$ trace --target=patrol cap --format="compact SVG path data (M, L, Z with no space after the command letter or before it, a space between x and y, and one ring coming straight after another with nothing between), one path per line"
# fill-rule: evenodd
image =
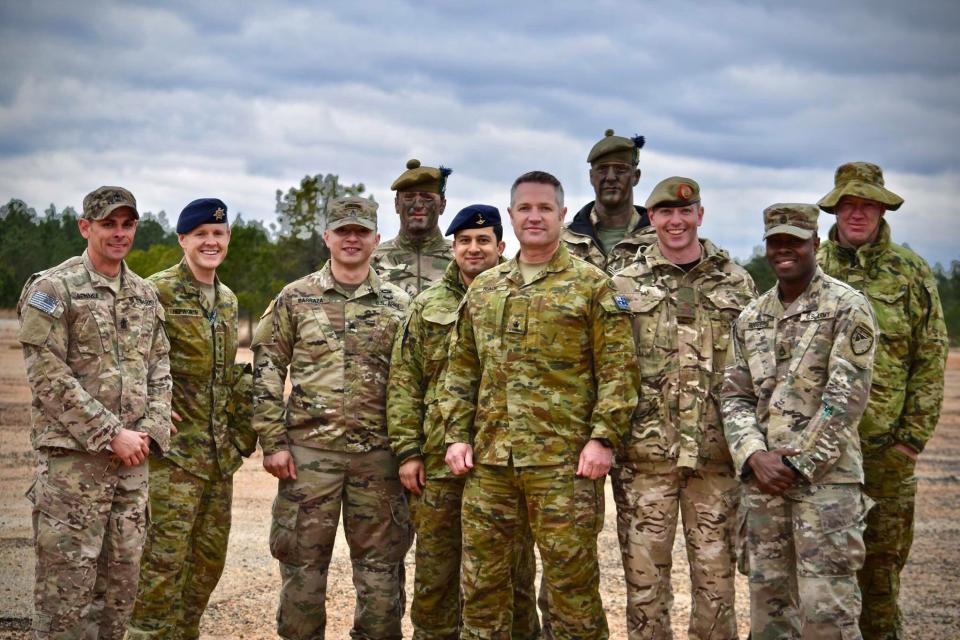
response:
M136 206L136 200L131 192L121 187L113 186L101 186L84 197L82 218L92 221L102 220L119 208L126 207L133 209L135 218L139 219L140 216Z
M839 166L835 173L835 188L822 198L817 204L820 208L829 213L835 213L835 207L843 196L848 195L879 202L889 210L896 210L903 204L903 198L885 188L882 170L878 165L866 162L851 162Z
M596 164L602 162L621 162L637 166L639 161L639 150L645 145L645 137L638 135L628 138L614 135L614 129L607 129L602 139L594 145L588 155L587 161L591 164Z
M502 224L499 210L493 206L481 204L473 204L464 208L459 211L446 230L445 235L449 236L463 230L495 227Z
M769 206L764 210L763 215L765 229L764 240L775 234L787 234L803 239L808 239L816 235L819 210L815 205L803 203L779 203Z
M218 198L201 198L193 201L184 207L179 216L175 230L179 234L186 234L202 224L228 224L227 211L227 205Z
M697 182L689 178L677 176L673 176L663 180L656 185L645 203L645 207L649 210L658 207L681 207L700 202L700 188Z
M327 229L331 230L348 225L357 225L375 231L377 227L377 216L378 204L372 200L357 196L348 196L335 199L327 212Z
M441 166L437 168L422 166L418 159L410 159L406 164L406 170L391 184L391 189L398 192L410 191L436 193L443 196L445 192L447 177L452 173L451 169Z

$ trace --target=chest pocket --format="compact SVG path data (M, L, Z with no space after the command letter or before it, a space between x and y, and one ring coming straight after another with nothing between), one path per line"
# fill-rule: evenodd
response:
M712 335L713 355L713 373L722 373L728 361L727 356L731 338L732 325L746 304L746 300L742 300L739 296L728 291L720 291L714 290L704 294L706 301L705 310L709 317L709 329Z
M106 352L106 344L103 338L100 325L107 319L99 317L104 314L96 305L83 305L76 305L72 314L75 318L70 335L72 339L72 346L77 354L81 356L98 356Z
M660 359L653 357L658 348L663 349L671 349L670 334L662 324L666 323L667 307L666 293L661 289L650 287L642 287L639 291L623 295L627 298L636 348L640 363L642 373L646 376L657 372L652 369L660 369L655 365Z
M118 337L125 353L129 354L135 351L145 356L150 350L153 335L158 316L158 304L148 298L136 296L130 296L116 300L116 322Z
M776 357L775 353L776 331L776 322L771 318L768 317L747 322L744 334L744 353L748 359L747 363L755 384L776 376Z
M425 329L430 337L429 351L424 354L426 359L433 361L446 360L448 353L448 342L447 338L458 316L457 311L428 310L423 313L422 318L427 325Z
M873 306L879 327L879 343L874 366L873 385L897 389L906 388L907 372L905 364L910 361L910 325L907 310L908 298L906 289L894 290L866 292Z
M188 307L179 308L171 306L167 313L166 327L171 344L176 347L171 349L169 356L172 372L179 374L203 374L208 375L212 364L209 359L211 336L208 322L199 309Z

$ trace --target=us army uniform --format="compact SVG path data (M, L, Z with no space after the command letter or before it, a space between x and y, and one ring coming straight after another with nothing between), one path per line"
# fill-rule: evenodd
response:
M433 283L441 279L448 264L454 260L450 244L436 227L423 241L415 242L399 233L396 238L381 243L372 255L371 266L383 280L403 288L413 298ZM421 191L445 195L446 180L451 171L443 167L437 168L422 166L418 160L412 158L407 164L407 170L390 185L393 191Z
M596 539L604 521L603 479L592 480L575 476L579 453L590 439L605 440L615 448L621 441L637 399L638 379L629 359L633 349L627 314L615 303L613 286L600 270L574 257L562 245L533 281L525 285L517 257L477 276L463 300L445 379L444 417L447 425L446 444L472 443L475 467L467 478L462 507L463 548L464 638L508 638L511 618L510 552L518 540L517 501L526 506L532 532L539 549L549 597L553 635L557 640L607 638L607 625L600 597Z
M920 453L932 435L943 403L944 373L948 347L944 318L935 279L927 263L913 251L892 242L889 224L881 217L878 239L857 249L840 246L836 224L818 252L818 262L824 271L863 292L872 304L880 330L869 401L859 426L864 458L865 492L877 502L868 516L865 537L867 556L859 577L864 602L860 625L865 638L903 638L902 615L897 604L900 587L900 572L905 565L913 539L916 481L914 460L892 446L899 442ZM831 214L842 195L851 195L880 202L889 210L897 210L904 200L884 188L882 172L875 164L857 162L843 165L836 172L835 188L817 204Z
M459 589L461 549L460 513L465 478L454 476L444 462L446 449L440 406L442 399L442 375L447 362L448 336L457 317L457 309L467 289L456 261L449 263L443 278L414 299L405 323L394 344L388 389L387 417L391 445L400 463L415 456L423 459L426 477L421 496L410 494L410 506L417 532L415 585L411 614L415 640L459 639L461 608ZM512 637L521 640L537 637L540 631L533 586L536 570L531 538L528 533L515 567ZM473 208L467 207L455 218L445 234L449 236L464 228L485 228L501 222L496 208L481 215L479 223L471 215Z
M670 611L673 600L671 584L672 557L678 509L682 515L690 568L692 603L688 638L737 638L734 602L735 554L734 543L739 487L724 437L718 397L728 356L731 324L757 292L748 273L708 240L701 239L701 261L687 272L663 256L659 244L649 245L633 263L614 277L615 285L629 303L642 386L638 406L633 416L631 430L612 475L619 538L626 577L629 638L671 638ZM659 206L686 206L700 202L699 187L690 179L670 178L656 186L646 204L649 211Z
M592 264L612 275L633 262L638 252L656 241L656 236L649 224L647 208L635 205L635 212L620 237L613 242L613 246L606 247L601 236L605 233L597 213L595 200L582 207L562 231L561 239L571 254ZM642 135L629 138L614 135L614 130L607 130L605 137L595 144L588 155L587 161L592 165L612 161L624 162L636 168L639 158L639 152L645 141Z
M871 500L862 493L862 458L856 426L867 403L877 328L869 304L859 292L817 270L806 290L786 309L779 300L777 285L748 305L733 326L733 362L727 370L721 396L725 433L737 473L743 481L739 522L740 568L749 578L751 609L751 637L755 640L787 638L859 638L860 595L855 576L864 559L863 529ZM755 452L794 447L800 454L784 459L800 478L779 497L761 493L747 461ZM780 215L794 219L787 224L815 231L817 210L813 205L775 205L764 211L768 231L777 224L771 220Z
M382 281L371 268L367 279L350 295L334 280L329 261L321 270L285 286L261 318L254 336L254 424L265 456L288 449L295 461L298 478L281 480L273 508L269 548L279 563L283 582L277 616L279 636L292 639L324 638L327 574L342 504L345 535L349 545L357 596L352 638L400 638L403 608L403 559L412 542L412 529L395 458L390 450L386 425L386 389L393 339L403 320L410 297L398 287ZM364 200L366 209L360 215L343 207L330 213L329 223L376 224L375 204ZM289 365L292 392L284 403L284 385Z
M33 632L35 638L122 638L134 603L140 556L147 524L148 469L145 463L127 468L107 447L123 428L148 434L156 450L169 447L171 383L167 353L169 345L162 329L163 310L150 286L122 263L116 294L107 278L96 271L86 252L30 278L17 306L20 322L19 334L32 393L32 444L39 457L37 477L27 496L32 500L36 566ZM132 193L116 187L103 187L84 199L84 218L97 221L123 205L137 211Z
M151 520L141 565L137 601L129 631L129 638L198 638L200 619L224 568L231 520L233 474L254 447L238 450L238 430L244 425L230 425L230 407L235 389L241 384L251 402L252 380L244 365L234 363L237 350L237 299L233 292L215 277L213 305L209 302L184 259L179 264L149 277L165 310L173 388L172 408L181 418L165 457L150 459L150 494ZM201 224L226 223L226 205L216 199L203 199L192 202L181 212L177 233L188 233Z

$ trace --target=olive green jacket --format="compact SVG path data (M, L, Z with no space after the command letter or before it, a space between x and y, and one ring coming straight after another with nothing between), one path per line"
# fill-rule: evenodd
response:
M876 313L880 332L869 402L859 427L865 451L875 451L899 441L919 453L931 437L939 418L944 396L944 372L948 350L948 341L943 312L935 279L927 263L911 250L892 242L889 224L881 219L877 241L854 250L839 245L836 225L830 230L829 239L821 245L817 258L824 272L846 282L866 295Z
M398 286L405 290L412 299L432 284L441 279L448 264L454 260L450 241L444 238L438 230L418 245L411 243L402 236L381 243L374 252L371 261L371 266L384 281Z

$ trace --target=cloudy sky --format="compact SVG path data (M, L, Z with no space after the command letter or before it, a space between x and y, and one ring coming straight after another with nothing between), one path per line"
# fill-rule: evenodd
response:
M960 5L955 1L771 2L462 2L327 2L261 1L75 2L0 0L0 202L19 197L40 211L51 203L79 208L84 194L100 184L120 184L133 190L143 211L166 211L172 220L193 197L219 196L247 219L274 220L275 191L295 185L305 174L336 173L345 182L363 182L380 203L383 238L396 235L390 184L411 157L453 168L442 227L467 203L486 202L505 210L512 178L531 168L553 171L565 184L571 214L592 198L585 155L606 128L647 137L635 199L642 203L656 182L671 175L687 175L700 181L706 213L702 233L744 258L760 243L762 207L777 201L815 201L831 189L835 166L849 160L870 160L884 167L888 186L907 200L890 218L896 239L909 244L931 262L960 259Z

